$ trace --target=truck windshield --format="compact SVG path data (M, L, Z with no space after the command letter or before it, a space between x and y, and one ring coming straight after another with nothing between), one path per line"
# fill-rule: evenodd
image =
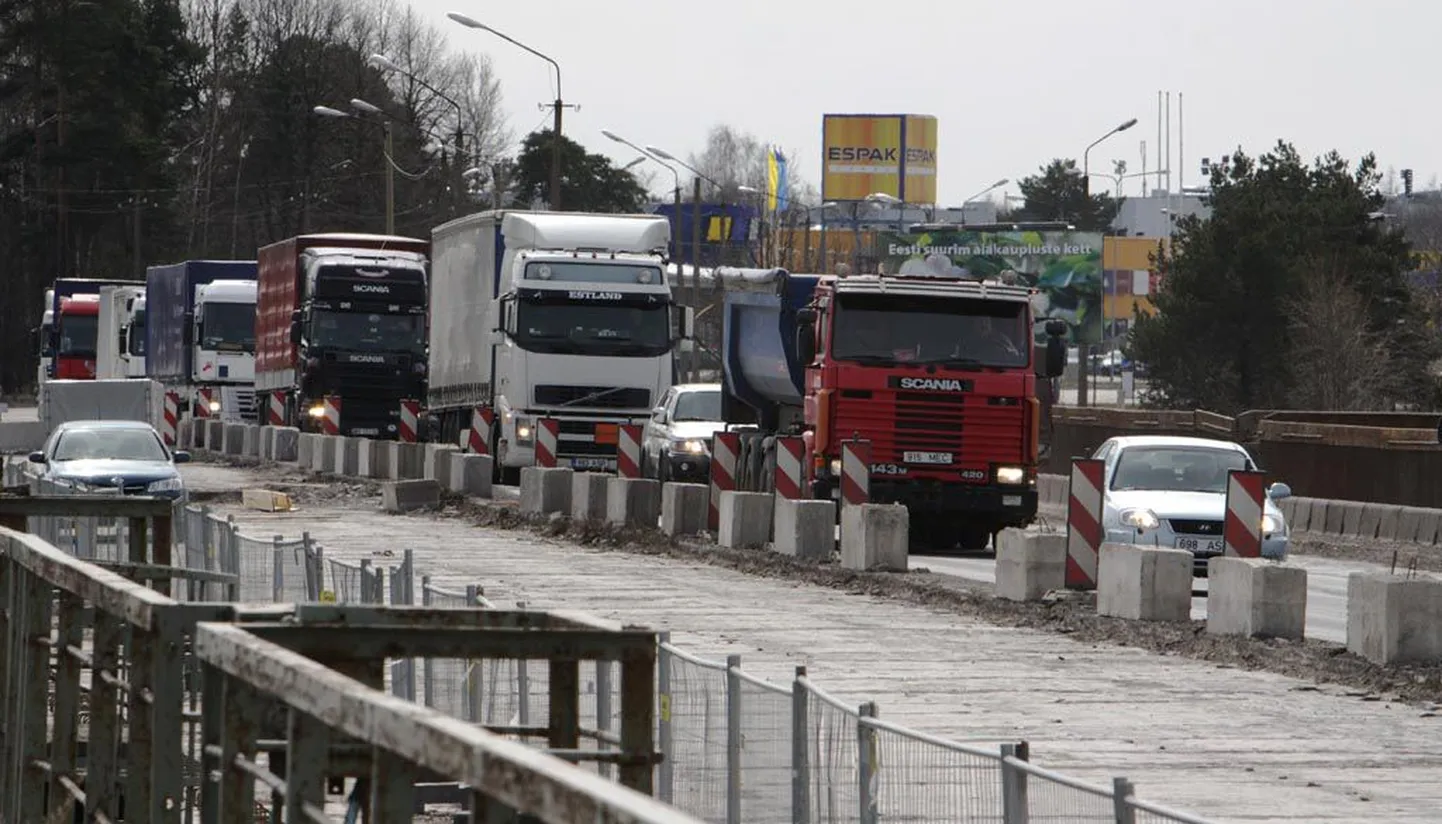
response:
M558 302L551 300L541 303L522 298L518 303L516 341L525 350L540 353L640 357L659 357L670 350L670 311L665 303L649 306Z
M59 352L60 356L95 357L96 347L98 327L98 315L63 315L60 322L60 339Z
M1027 304L1016 301L989 301L931 296L866 294L840 296L834 319L832 354L835 359L881 364L922 363L1013 368L1026 366L1030 360L1031 339L1026 321Z
M247 303L209 303L204 308L199 336L202 348L220 351L234 351L255 352L255 305Z
M146 335L146 324L145 309L137 310L131 321L129 336L129 354L143 357L145 353Z
M388 314L356 312L317 311L313 318L313 345L347 351L424 353L426 330L423 314Z

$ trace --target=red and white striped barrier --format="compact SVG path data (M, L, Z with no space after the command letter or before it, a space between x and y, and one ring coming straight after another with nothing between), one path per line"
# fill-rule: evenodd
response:
M1228 474L1228 480L1223 531L1225 556L1233 557L1254 558L1261 556L1262 536L1262 524L1265 502L1264 473L1250 470L1231 470Z
M201 387L196 392L193 416L197 418L209 418L213 416L211 405L215 400L216 389L209 387Z
M400 401L400 414L398 435L401 442L408 443L416 443L419 427L420 401L407 399Z
M164 395L164 399L161 434L163 441L167 447L176 447L177 437L180 408L180 396L177 392L167 391Z
M340 396L324 396L323 402L322 433L328 435L338 435L342 404Z
M641 446L643 434L643 427L638 425L620 425L618 429L617 452L617 475L622 478L638 479L642 477L641 472L642 455Z
M552 468L557 467L557 458L559 435L559 421L555 419L543 418L536 421L534 436L535 436L534 462L537 467Z
M269 394L267 419L270 426L284 426L286 422L286 391L278 390Z
M486 455L491 454L491 445L492 429L494 422L494 414L490 407L482 405L474 407L466 445L473 454Z
M710 491L708 511L708 528L714 531L719 528L719 503L722 492L736 490L737 461L740 450L740 434L735 432L718 432L713 435L710 471Z
M799 500L805 498L805 482L806 478L804 470L805 442L801 437L778 437L776 441L776 460L774 481L775 495L790 500Z
M854 506L870 503L869 479L872 453L870 441L860 439L842 442L842 461L840 482L841 502L843 506Z
M1102 522L1104 461L1090 459L1073 460L1068 497L1066 587L1074 589L1095 589L1100 549L1104 539Z

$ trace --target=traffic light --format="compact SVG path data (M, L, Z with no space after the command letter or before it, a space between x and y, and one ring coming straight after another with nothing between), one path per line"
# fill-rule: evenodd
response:
M1413 192L1413 170L1409 168L1401 170L1401 174L1404 186L1404 192L1405 196L1410 197Z

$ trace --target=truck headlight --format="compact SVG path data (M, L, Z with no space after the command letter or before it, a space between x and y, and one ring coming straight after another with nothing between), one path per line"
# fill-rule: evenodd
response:
M836 477L840 477L842 473L842 462L841 458L833 458L830 462L830 470L832 475Z
M997 484L1018 485L1025 483L1025 471L1022 467L1008 466L997 467L995 475Z
M1159 525L1159 520L1153 511L1146 509L1127 509L1120 512L1120 521L1122 525L1136 529L1156 529Z
M308 415L313 418L323 418L325 415L325 408L323 404L317 404L311 406L307 411Z
M147 492L155 493L180 491L183 487L183 483L180 477L164 479L152 482L147 485Z
M530 443L534 437L534 432L531 420L525 417L515 416L515 432L518 443Z
M219 401L213 400L208 403L208 407L211 412L217 412L221 410L221 405Z

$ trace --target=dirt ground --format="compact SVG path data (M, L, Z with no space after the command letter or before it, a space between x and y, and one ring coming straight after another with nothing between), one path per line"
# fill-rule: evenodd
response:
M537 519L521 515L514 503L482 501L446 495L439 510L396 517L464 519L481 528L526 531L559 540L567 540L597 550L684 558L759 576L792 580L855 594L865 594L980 618L992 624L1054 632L1084 643L1121 645L1209 662L1219 666L1264 671L1318 683L1346 686L1361 700L1407 702L1418 706L1421 717L1435 717L1442 709L1442 665L1379 667L1330 642L1210 636L1203 622L1174 623L1140 622L1096 616L1094 593L1060 592L1042 603L1015 603L994 598L989 585L929 573L924 558L913 559L914 568L908 573L859 572L843 569L836 561L804 562L768 551L727 549L698 541L669 539L655 531L614 528L603 524L575 523L564 517ZM379 482L323 476L291 468L268 467L267 487L290 495L298 506L320 505L376 510L380 494ZM1426 555L1416 546L1377 547L1306 539L1294 550L1299 554L1390 564L1394 549L1400 555L1399 569L1415 556L1420 569L1442 570L1442 557ZM220 493L193 493L192 499L238 502L241 493L237 490ZM227 465L260 468L254 461L231 461Z

